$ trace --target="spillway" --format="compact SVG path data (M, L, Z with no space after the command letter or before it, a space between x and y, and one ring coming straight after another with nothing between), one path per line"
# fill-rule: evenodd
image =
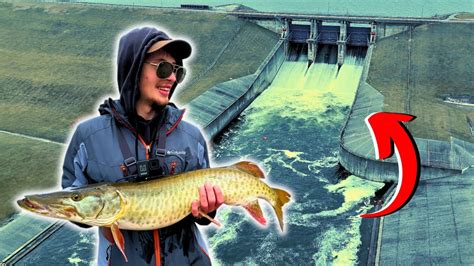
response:
M264 213L268 221L267 227L262 229L240 208L223 208L217 217L225 224L220 230L208 229L209 242L215 261L224 264L242 263L247 264L298 264L355 263L358 259L357 255L361 242L360 219L357 215L371 208L363 203L384 184L367 181L352 175L339 182L337 154L340 130L354 97L358 81L362 72L363 56L355 53L347 57L345 63L339 71L336 64L316 63L307 68L306 56L302 53L298 56L290 55L291 61L284 62L272 84L262 93L216 141L213 153L217 163L226 164L235 160L250 159L260 162L269 174L268 181L281 185L293 192L293 202L286 210L286 233L280 236L274 213L270 206L266 206Z

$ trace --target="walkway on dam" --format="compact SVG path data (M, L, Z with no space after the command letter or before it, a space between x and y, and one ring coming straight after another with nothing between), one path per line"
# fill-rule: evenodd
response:
M313 20L336 21L334 22L345 21L369 23L375 22L378 23L400 24L409 25L407 24L418 25L429 23L471 23L472 21L468 19L454 19L445 16L441 17L406 17L372 16L342 15L305 14L285 13L261 12L243 12L239 11L237 12L227 12L227 13L241 18L261 20L282 19L282 18L294 20Z

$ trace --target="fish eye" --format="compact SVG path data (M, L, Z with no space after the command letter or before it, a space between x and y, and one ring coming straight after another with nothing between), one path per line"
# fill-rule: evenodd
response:
M72 193L71 199L75 201L79 201L81 198L79 194L75 193L73 195Z

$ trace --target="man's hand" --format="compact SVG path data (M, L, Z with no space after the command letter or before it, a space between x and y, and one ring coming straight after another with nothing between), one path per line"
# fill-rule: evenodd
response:
M224 203L224 198L223 194L221 190L218 186L213 186L207 182L205 185L199 188L199 200L192 201L192 215L197 218L201 218L200 210L205 213L209 213L215 211L218 207Z

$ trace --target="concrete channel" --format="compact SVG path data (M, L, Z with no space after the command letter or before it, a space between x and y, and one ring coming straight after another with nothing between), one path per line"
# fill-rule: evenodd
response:
M65 221L57 221L46 225L46 228L41 231L16 249L3 259L2 262L7 265L14 265L21 259L28 254L42 243L68 222Z
M204 129L210 139L214 138L221 131L236 117L262 92L271 84L282 64L285 61L284 40L280 40L275 46L254 74L246 76L233 80L217 84L189 103L186 108L190 110L192 120Z

